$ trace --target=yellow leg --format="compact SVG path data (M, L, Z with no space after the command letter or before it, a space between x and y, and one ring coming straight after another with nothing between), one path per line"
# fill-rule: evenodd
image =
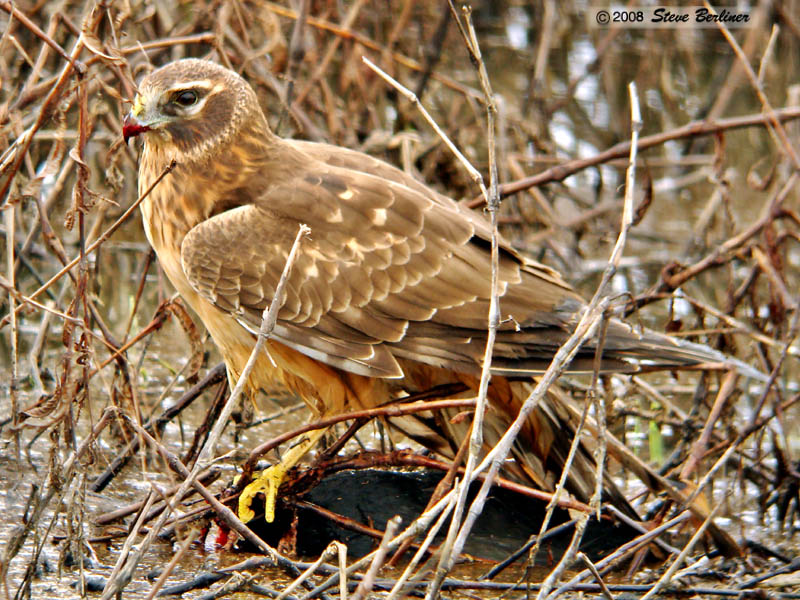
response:
M287 472L300 461L303 456L314 446L325 433L326 429L312 431L307 438L293 447L285 453L280 462L264 470L247 485L241 493L238 502L238 516L245 524L255 517L255 513L250 507L253 499L260 492L265 494L265 520L269 523L274 521L275 506L279 488Z

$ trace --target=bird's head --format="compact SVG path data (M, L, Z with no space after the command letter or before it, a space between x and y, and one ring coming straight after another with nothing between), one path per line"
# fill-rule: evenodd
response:
M219 145L233 137L247 121L255 119L266 124L255 94L249 84L236 73L209 61L197 59L182 59L168 64L148 74L142 81L130 112L123 121L123 136L126 143L133 137L141 135L147 144L161 149L178 151L185 158L210 156Z

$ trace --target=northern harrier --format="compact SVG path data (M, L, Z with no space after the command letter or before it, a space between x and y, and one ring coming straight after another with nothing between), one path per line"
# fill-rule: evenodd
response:
M178 165L141 204L146 234L171 282L203 321L225 359L231 384L238 378L253 348L263 309L270 302L300 223L311 228L291 273L275 332L248 383L251 391L277 382L298 393L319 416L377 406L444 383L463 382L475 395L485 343L490 292L490 228L483 218L384 162L358 152L330 145L282 139L272 133L251 86L236 73L205 60L187 59L168 64L145 77L124 125L124 138L142 135L144 143L139 172L139 192L146 191L174 158ZM579 318L585 302L551 269L523 257L501 239L499 271L502 319L495 344L485 442L494 445L516 414L534 374L541 373ZM537 409L520 435L507 474L545 489L554 488L572 435L557 403L550 399ZM603 354L603 371L632 371L641 362L667 367L720 359L718 354L654 333L638 333L616 320L610 324ZM451 456L470 426L441 413L432 417L396 420L392 424L433 449ZM584 502L591 496L595 480L591 456L583 449L568 480L568 490ZM595 349L590 343L571 364L571 370L590 370ZM274 500L277 484L265 478L242 495L248 499L262 488ZM310 441L283 461L286 468L308 449ZM609 482L606 495L619 504L625 504ZM250 519L249 500L240 502L240 515Z

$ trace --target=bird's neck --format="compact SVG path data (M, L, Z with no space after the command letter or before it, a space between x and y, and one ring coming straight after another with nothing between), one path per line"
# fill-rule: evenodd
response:
M234 140L206 156L186 160L186 156L168 145L146 144L141 159L139 181L140 195L149 189L174 160L175 168L156 185L142 204L145 227L152 245L158 251L169 247L178 251L185 235L196 225L215 215L235 207L252 203L258 195L263 194L270 182L266 178L277 147L284 143L281 139L258 126L243 128Z

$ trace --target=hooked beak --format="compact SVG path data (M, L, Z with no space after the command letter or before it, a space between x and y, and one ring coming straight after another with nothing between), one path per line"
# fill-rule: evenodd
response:
M140 120L139 118L144 111L142 95L136 94L131 110L126 116L123 121L123 128L122 132L126 146L131 137L135 137L142 133L151 130L151 125Z
M151 128L147 125L143 123L134 115L133 109L128 115L126 115L123 121L123 125L122 132L125 143L127 145L130 139L137 136L142 133L150 130Z

